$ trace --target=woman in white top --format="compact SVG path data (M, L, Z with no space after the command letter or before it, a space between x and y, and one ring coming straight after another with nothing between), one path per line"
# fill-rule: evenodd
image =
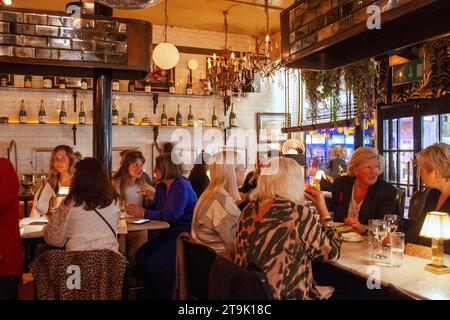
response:
M154 188L146 183L143 174L143 167L145 159L140 151L128 151L124 156L121 166L112 179L112 183L115 189L118 193L123 206L129 203L144 206L145 201L153 198L155 192ZM135 265L135 255L140 246L146 243L148 238L146 231L134 231L126 235L126 244L124 241L120 241L121 246L120 251L127 256L132 266Z
M220 255L232 261L234 257L236 235L236 226L241 212L235 203L240 199L238 188L243 182L245 169L236 151L223 151L214 155L209 163L211 183L203 193L195 206L191 232L194 240L210 247Z
M34 198L33 205L30 215L30 217L38 217L46 215L48 212L43 212L42 208L37 207L41 193L44 188L46 183L49 183L56 195L60 193L60 189L64 188L68 189L70 187L75 170L75 165L77 161L77 158L71 147L64 145L58 145L53 151L51 156L49 173L47 181L43 180L41 186L36 194Z
M118 196L111 184L105 168L96 158L86 158L77 163L76 168L76 172L71 185L71 190L56 212L50 215L48 224L44 228L45 241L51 246L62 247L69 251L74 251L108 249L118 252L117 231L118 233L118 222L120 218L120 210Z

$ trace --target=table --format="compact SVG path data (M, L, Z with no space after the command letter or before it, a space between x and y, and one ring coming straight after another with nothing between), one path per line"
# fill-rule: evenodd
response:
M450 274L442 275L436 275L424 270L425 265L431 262L431 260L405 255L403 264L399 267L381 266L375 265L373 260L369 257L369 253L366 236L362 242L343 242L339 260L328 263L333 267L346 271L362 278L365 280L374 275L374 270L379 270L381 285L386 287L392 285L411 296L418 299L443 300L450 300ZM450 265L450 256L445 254L444 261L446 265Z

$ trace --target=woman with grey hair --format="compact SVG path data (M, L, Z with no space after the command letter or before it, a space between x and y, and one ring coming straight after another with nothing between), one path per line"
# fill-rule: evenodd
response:
M363 233L367 230L368 219L374 219L383 218L385 214L395 214L395 200L396 190L393 186L379 178L383 171L383 157L379 155L375 148L369 148L359 147L353 154L350 160L348 167L347 175L339 177L333 184L332 191L332 199L334 211L334 216L336 221L342 221L356 229L359 233Z
M427 212L432 211L438 211L445 212L450 214L450 145L443 143L437 143L426 148L416 155L416 162L420 176L427 189L425 192L418 219L414 221L408 229L405 241L427 246L431 246L431 240L418 236L423 225ZM444 248L446 254L450 254L450 242L446 240Z

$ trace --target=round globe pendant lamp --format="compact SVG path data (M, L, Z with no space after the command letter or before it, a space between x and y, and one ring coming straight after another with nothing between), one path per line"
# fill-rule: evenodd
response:
M164 36L165 40L161 43L156 46L153 51L153 59L156 65L163 70L167 70L171 69L175 67L179 60L179 54L178 50L174 44L167 42L167 26L168 22L167 7L167 0L165 0L165 17Z

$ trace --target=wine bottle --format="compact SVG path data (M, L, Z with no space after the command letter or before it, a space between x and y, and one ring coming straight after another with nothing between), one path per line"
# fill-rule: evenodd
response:
M175 94L175 86L173 82L170 82L169 85L169 93L171 94Z
M129 81L128 90L130 92L134 92L135 90L135 82L136 81L133 80Z
M21 123L22 124L27 122L27 116L25 108L25 102L22 98L21 100L21 104L19 114L19 123Z
M163 110L161 116L161 125L163 126L167 126L167 115L165 109L165 104L163 104Z
M188 95L192 95L193 93L192 86L192 82L190 76L190 74L188 74L188 76L186 86L186 94Z
M180 104L178 104L178 110L176 116L176 125L178 126L182 126L183 120L182 115L180 111Z
M46 113L44 107L44 101L45 100L41 99L40 110L39 108L38 118L39 124L45 124L46 122Z
M24 78L24 87L27 88L32 88L32 76L30 75L26 75Z
M213 127L218 127L219 125L218 119L215 113L215 106L213 106L212 124Z
M151 93L151 85L150 81L146 80L145 83L144 91L147 93Z
M188 126L194 126L194 116L192 112L192 107L193 106L189 105L188 123Z
M83 102L80 102L80 106L79 119L79 123L80 125L85 124L86 124L86 114L85 114Z
M132 103L129 104L128 122L129 125L134 125L134 122L135 118L134 114L132 110Z
M60 112L59 119L60 124L67 124L67 114L65 110L65 101L62 101L61 104L61 108Z
M234 111L234 105L232 102L231 109L231 110L229 118L229 127L234 127L238 126L236 124L237 117L235 112Z
M117 107L117 99L115 99L113 100L112 113L112 125L118 125L119 115L119 113Z

